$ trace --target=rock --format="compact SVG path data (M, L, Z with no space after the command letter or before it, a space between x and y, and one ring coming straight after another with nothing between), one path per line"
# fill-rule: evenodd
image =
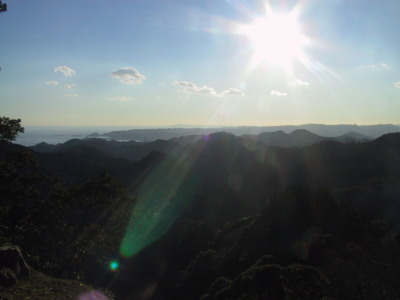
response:
M3 287L7 287L15 285L18 281L18 280L15 273L11 270L8 268L4 267L0 269L0 286Z
M20 278L27 277L31 275L31 271L29 267L25 261L22 255L21 251L19 247L14 245L8 245L0 247L0 286L8 286L16 284Z

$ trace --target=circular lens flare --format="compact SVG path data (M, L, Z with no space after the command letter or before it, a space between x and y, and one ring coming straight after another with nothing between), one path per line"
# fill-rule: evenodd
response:
M118 261L112 261L109 263L109 267L111 271L115 271L119 268L119 264Z

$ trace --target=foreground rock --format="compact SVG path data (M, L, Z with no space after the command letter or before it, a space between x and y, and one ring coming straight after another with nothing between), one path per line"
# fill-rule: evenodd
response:
M0 288L0 299L3 300L51 300L76 300L85 299L108 300L113 300L114 298L110 292L104 291L98 291L87 285L78 281L74 280L58 279L52 278L32 269L30 277L22 280L16 285L5 288Z
M110 300L114 299L113 295L107 291L101 291L95 290L91 287L85 284L75 280L58 279L52 278L30 268L26 263L19 247L14 245L0 246L0 300L18 300L22 299L37 300L56 300L85 299Z
M29 267L25 261L22 255L21 251L19 247L14 245L8 245L0 247L0 287L6 287L15 285L20 279L29 277L31 275L31 271Z

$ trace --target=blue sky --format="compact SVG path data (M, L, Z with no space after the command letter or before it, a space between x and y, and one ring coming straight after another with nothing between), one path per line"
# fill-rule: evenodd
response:
M6 0L8 11L0 15L0 115L22 119L24 125L102 125L167 126L179 124L202 125L274 125L316 123L337 124L355 124L400 123L400 17L400 0L309 0L305 1L163 0L71 0L38 0L32 1ZM254 53L269 51L277 37L263 36L263 49L256 49L260 43L258 34L252 41L251 24L275 15L287 16L296 11L296 28L307 41L301 48L301 53L295 53L283 63L267 55L257 60ZM283 36L287 31L277 27L273 32Z

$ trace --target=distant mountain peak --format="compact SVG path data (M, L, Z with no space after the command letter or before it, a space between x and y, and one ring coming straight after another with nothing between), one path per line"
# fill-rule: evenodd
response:
M300 135L307 136L322 137L305 129L297 129L293 131L289 134L293 136Z

